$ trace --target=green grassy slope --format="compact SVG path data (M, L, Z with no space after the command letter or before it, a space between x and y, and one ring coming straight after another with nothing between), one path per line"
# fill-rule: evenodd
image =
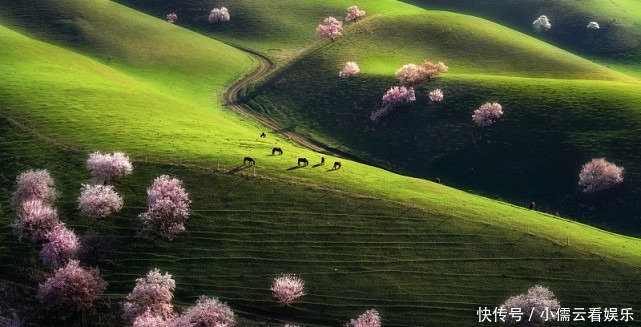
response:
M267 5L261 0L245 0L225 2L209 0L186 0L179 3L169 0L146 1L142 0L117 0L119 2L148 13L156 17L163 18L168 12L175 12L179 18L177 24L220 39L263 53L280 64L286 62L316 41L315 28L326 17L331 15L340 19L345 18L347 6L356 5L366 10L369 16L383 14L390 16L420 13L422 9L396 1L359 0L346 3L340 0L315 1L311 0L295 1L272 1ZM222 24L209 24L207 20L210 10L222 6L228 8L231 18L229 22Z
M524 204L534 200L549 212L558 212L604 227L637 234L641 228L638 219L641 209L635 200L641 190L638 163L641 99L638 82L566 52L485 21L441 12L431 12L426 15L397 18L377 17L360 22L349 28L346 36L333 43L327 43L278 74L248 98L255 110L281 121L284 125L357 155L374 157L392 169L427 178L440 177L449 185ZM432 84L417 87L417 102L400 108L377 123L369 122L368 115L380 105L380 98L389 87L398 83L392 75L403 63L417 63L424 59L444 60L451 70ZM626 167L626 183L613 192L591 196L583 195L576 187L579 168L592 157L604 157ZM496 126L484 129L476 128L471 121L472 111L486 101L498 101L504 105L506 114ZM356 60L361 66L361 74L350 80L340 80L336 75L346 60ZM446 95L445 103L431 104L427 98L428 90L442 86Z
M641 76L641 68L639 64L641 56L641 3L634 0L623 0L601 1L595 0L575 2L558 0L552 1L533 0L525 1L511 0L503 1L493 0L480 2L471 0L455 1L435 0L437 1L410 0L405 2L431 9L439 9L453 11L483 17L537 37L543 40L574 51L637 76ZM551 20L552 28L548 31L538 35L532 31L531 24L540 15L546 15ZM589 21L597 21L601 28L597 30L591 30L586 28Z
M87 315L95 326L112 326L125 324L119 318L120 303L133 286L135 279L154 267L171 272L177 283L175 303L179 309L191 305L200 294L219 297L228 303L244 321L270 322L273 326L288 320L310 326L337 326L370 308L377 308L387 326L474 326L477 319L475 312L479 306L494 306L535 284L543 284L551 288L565 307L639 307L639 241L605 233L580 225L529 212L451 190L451 196L425 206L418 197L414 206L379 197L359 196L357 192L301 183L226 173L232 166L221 166L220 170L204 167L197 161L183 162L183 166L136 161L134 174L116 183L116 189L125 197L125 210L106 221L97 223L79 214L76 204L80 184L89 180L84 167L85 153L77 149L64 147L19 128L0 117L1 172L0 186L2 226L0 230L0 283L8 296L0 309L19 309L28 321L36 326L68 326L77 324L75 319L60 321L33 309L35 286L48 272L37 260L37 246L18 241L8 226L15 213L9 201L15 177L21 171L34 167L50 169L61 196L56 203L61 219L80 235L91 233L106 236L116 248L115 256L99 268L109 284L106 297L110 306L102 305L98 315ZM135 216L144 210L145 187L162 172L182 178L193 202L193 215L187 225L187 232L170 241L136 236L141 226ZM275 303L269 291L270 279L282 272L296 272L306 280L307 294L301 302L287 309ZM420 181L401 187L392 185L398 181L390 180L391 187L399 192L413 188L424 191Z
M219 296L245 317L299 321L311 325L337 325L373 306L382 312L386 326L473 326L478 305L492 306L538 282L549 285L568 306L638 306L638 268L641 264L640 241L465 193L458 190L347 161L342 169L334 172L323 166L294 169L296 157L307 156L314 165L320 156L294 146L272 133L264 141L257 137L260 131L255 125L224 112L214 94L252 65L244 54L190 32L103 1L87 2L49 2L46 12L77 11L78 17L93 17L107 10L103 27L117 29L132 22L137 24L127 47L116 52L108 37L113 31L90 27L101 20L73 21L64 28L46 27L28 17L24 8L2 11L9 25L23 33L2 27L0 33L3 79L0 87L1 197L3 224L0 236L3 285L27 286L22 304L33 305L33 289L43 274L35 259L37 248L17 241L7 225L15 214L8 201L16 174L25 169L38 166L51 170L63 194L58 204L62 219L81 234L90 227L112 238L118 247L118 256L102 268L110 285L111 307L104 310L118 316L118 303L132 287L135 279L154 266L170 272L177 278L176 302L181 306L192 303L199 294ZM116 186L127 199L126 209L109 223L97 224L79 216L75 202L80 184L88 179L82 165L87 153L94 149L127 151L136 161L136 173ZM159 173L172 173L185 180L196 210L185 234L171 242L135 237L140 226L135 216L144 210L144 190ZM284 271L299 273L307 280L309 295L297 307L283 308L274 303L268 291L270 278ZM249 153L257 159L257 170L240 169L240 159ZM35 138L9 123L9 118L24 122L39 138ZM95 32L72 38L65 28L80 28ZM283 157L269 156L271 147L277 144L286 150ZM164 48L193 50L174 53L169 67ZM65 49L27 37L26 33L64 45ZM226 59L238 63L228 71L216 70ZM192 67L202 67L206 73L190 79ZM39 322L39 312L31 311L26 316ZM148 42L160 33L167 42Z

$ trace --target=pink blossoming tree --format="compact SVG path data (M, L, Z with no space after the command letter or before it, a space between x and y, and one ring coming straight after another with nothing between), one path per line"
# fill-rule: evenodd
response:
M443 101L444 97L443 91L439 88L432 90L429 94L429 99L433 102L438 102Z
M44 243L40 253L41 258L45 264L53 268L59 268L67 264L70 259L76 259L80 245L79 240L75 233L67 228L62 222L52 229L46 236L47 241Z
M95 152L90 154L88 159L86 165L95 183L100 184L107 184L114 178L119 178L132 174L133 168L128 156L121 152L115 152L112 154L103 154L100 152Z
M42 201L48 203L50 203L54 201L57 195L54 185L54 181L46 169L40 170L30 170L23 172L17 176L17 185L12 197L12 203L18 206L25 201L36 200Z
M396 71L395 75L399 80L402 85L413 85L421 79L421 73L418 66L414 64L406 64Z
M81 195L78 199L80 211L91 218L102 219L120 211L123 206L123 200L114 189L112 185L85 185L82 185Z
M501 306L509 313L514 309L519 308L524 314L524 318L529 318L531 314L531 319L523 319L519 322L516 317L507 316L506 323L513 326L539 326L545 324L549 324L558 319L556 313L560 306L559 302L555 298L554 293L547 288L539 285L536 285L528 290L527 294L522 294L508 298Z
M435 64L429 61L423 61L420 65L416 65L411 63L403 66L396 71L395 75L399 80L400 83L407 86L416 84L417 83L425 81L429 82L433 78L441 73L447 72L448 68L443 62L439 62Z
M174 327L233 327L235 324L235 317L233 312L229 306L215 298L208 298L203 296L197 301L195 306L191 307L179 317L176 320Z
M226 7L222 7L220 8L214 8L210 13L209 18L208 16L209 23L225 22L230 21L230 15L227 8Z
M583 165L582 169L579 175L579 180L578 184L582 187L584 192L589 193L596 192L609 189L623 181L623 176L624 168L616 165L602 158L594 159Z
M503 114L502 106L498 103L494 102L495 103L486 102L473 112L472 118L475 124L482 127L489 126L495 123Z
M421 79L427 80L429 82L435 77L442 73L447 72L449 68L442 62L433 63L430 61L425 60L420 64Z
M342 78L347 78L351 77L360 72L360 69L357 63L352 61L347 61L349 62L346 62L344 67L339 73L339 77Z
M145 312L135 318L132 323L132 327L175 327L174 325L173 318L165 318L159 315L154 315L150 310L146 310Z
M86 270L80 266L78 260L71 260L67 265L56 270L53 275L44 282L39 285L36 296L44 308L48 310L68 310L76 312L81 312L92 308L103 293L106 287L106 283L101 277L97 269Z
M381 320L378 312L374 309L371 309L360 315L357 319L352 319L349 323L344 326L346 327L381 327Z
M136 279L136 285L132 291L127 295L126 300L123 306L124 312L122 316L124 319L133 320L147 312L151 316L160 318L166 321L171 320L174 316L174 312L172 303L175 286L175 282L167 272L163 276L157 268L149 271L145 277Z
M60 223L56 210L51 205L40 200L30 200L22 202L18 210L18 217L12 224L15 231L19 236L20 239L27 239L33 242L40 242L45 241L49 232Z
M331 16L324 19L323 23L317 26L316 32L319 37L323 39L329 39L333 41L338 37L342 35L342 22Z
M347 14L345 18L345 21L355 21L360 18L364 17L367 13L365 11L361 10L356 6L352 6L347 9Z
M185 229L184 225L189 216L190 202L188 194L183 187L182 182L178 179L169 177L168 175L161 175L155 179L152 185L147 189L148 199L148 211L139 215L147 230L154 232L160 235L171 239L175 235L184 231Z
M174 23L178 18L176 14L174 13L170 13L166 15L166 18L169 23Z
M394 108L403 104L408 103L415 101L415 93L412 87L407 87L404 86L400 87L394 87L390 88L382 98L382 103L381 108L375 111L369 116L372 121L377 121L381 118L389 113Z
M282 274L281 276L274 278L273 283L271 289L275 297L283 304L287 306L293 303L301 297L305 295L304 290L304 281L299 277L293 274Z

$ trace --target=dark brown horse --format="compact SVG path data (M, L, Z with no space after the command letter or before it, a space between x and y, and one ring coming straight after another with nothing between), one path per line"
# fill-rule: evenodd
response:
M247 165L247 164L251 165L255 165L256 164L254 159L250 157L245 157L243 163L243 165Z
M321 160L320 165L324 165L325 163L325 157L321 157Z
M262 132L260 136L262 138L266 138L266 136L267 136L265 132Z
M333 169L336 170L341 168L342 166L341 162L340 161L336 161L333 166Z
M302 163L305 166L307 166L309 163L307 159L305 158L298 158L298 165L299 167Z
M272 150L272 155L275 155L275 153L279 153L277 154L281 155L283 154L283 150L279 147L274 147Z
M436 183L441 184L441 181L439 177L436 177L434 181Z
M536 210L536 204L533 200L529 205L528 208L532 210Z

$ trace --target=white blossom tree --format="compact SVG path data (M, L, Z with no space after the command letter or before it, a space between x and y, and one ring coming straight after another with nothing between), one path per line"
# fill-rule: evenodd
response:
M275 297L283 304L287 306L293 303L301 297L305 295L304 290L304 281L299 277L293 274L282 274L281 276L274 278L271 289Z
M549 30L551 28L551 24L547 16L543 15L542 15L537 18L537 19L533 21L532 25L535 32L540 32Z
M494 124L503 114L502 106L498 103L487 102L482 105L477 109L474 112L472 116L474 123L478 126L486 127Z
M522 327L539 326L545 324L550 324L558 319L556 313L560 306L559 302L548 288L540 285L537 285L527 290L529 291L525 294L521 294L508 298L501 306L507 313L519 310L529 318L531 314L531 319L522 319L517 322L518 318L507 315L505 323L514 326L524 326Z
M209 23L225 22L230 21L230 15L228 10L225 6L220 8L216 8L212 9L208 18Z
M587 193L596 192L609 189L622 182L623 182L623 176L624 168L616 165L602 158L594 159L583 165L582 169L579 175L579 186L583 187L583 191Z

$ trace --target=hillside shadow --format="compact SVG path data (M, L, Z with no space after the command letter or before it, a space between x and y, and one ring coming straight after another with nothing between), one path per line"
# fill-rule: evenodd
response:
M227 174L233 174L243 170L251 166L241 165L228 171Z

